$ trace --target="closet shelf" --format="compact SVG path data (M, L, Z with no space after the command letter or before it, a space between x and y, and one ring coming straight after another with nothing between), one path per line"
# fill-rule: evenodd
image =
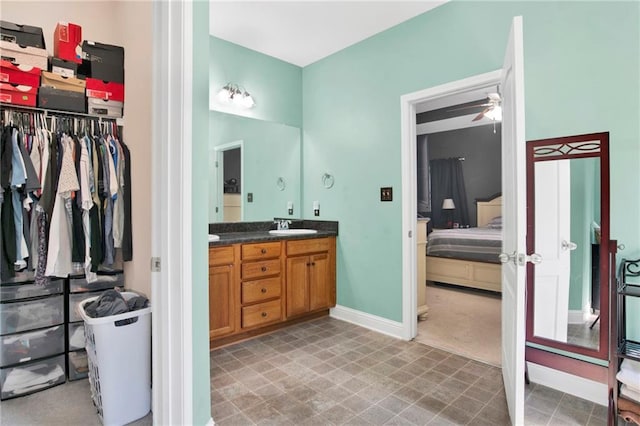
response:
M82 113L75 112L69 111L48 109L5 103L0 102L0 109L8 108L16 110L32 111L37 112L41 112L45 114L45 115L52 114L88 117L97 119L101 120L116 121L117 126L124 126L124 119L120 118L106 117L102 115Z

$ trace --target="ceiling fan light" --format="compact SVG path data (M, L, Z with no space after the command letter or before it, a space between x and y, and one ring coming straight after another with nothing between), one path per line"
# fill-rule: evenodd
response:
M497 105L491 109L484 114L484 116L494 121L501 121L502 119L502 110L501 106Z

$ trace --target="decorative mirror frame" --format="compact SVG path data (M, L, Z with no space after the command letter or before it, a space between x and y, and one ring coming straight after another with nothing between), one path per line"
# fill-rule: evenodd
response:
M535 163L543 161L584 158L600 158L600 220L601 234L599 264L600 292L600 315L599 344L597 349L562 342L534 335L534 266L531 262L527 264L527 306L526 341L573 353L604 360L608 359L609 343L609 279L610 202L609 133L605 132L529 141L526 148L527 156L527 254L535 254Z

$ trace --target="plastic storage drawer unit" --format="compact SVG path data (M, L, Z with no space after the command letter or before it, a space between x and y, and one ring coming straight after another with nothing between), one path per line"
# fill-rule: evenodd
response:
M75 380L82 379L88 377L88 360L86 351L83 350L81 351L68 352L68 376L69 380Z
M0 302L3 302L51 295L63 293L63 288L64 280L57 279L49 281L46 285L37 285L32 280L19 283L3 283L0 287Z
M0 337L0 367L5 367L11 365L29 361L63 353L65 349L64 343L65 339L64 326L59 325L52 327L39 330L13 334Z
M111 289L115 287L124 287L125 284L123 272L119 271L113 273L99 272L97 276L97 281L89 283L84 276L77 277L71 276L69 279L69 289L70 293L89 292Z
M59 384L64 383L66 379L65 370L65 354L57 356L6 368L0 368L0 399L7 399L31 393Z
M70 351L77 350L85 348L85 333L84 322L78 322L74 323L68 323L68 348Z
M64 322L64 299L63 295L42 298L2 303L0 305L0 335L26 331L61 324Z

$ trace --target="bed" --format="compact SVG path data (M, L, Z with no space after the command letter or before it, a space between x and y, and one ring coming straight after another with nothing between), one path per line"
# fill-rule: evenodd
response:
M477 200L477 228L435 230L427 237L426 271L426 280L468 287L496 292L501 292L501 265L498 259L502 244L501 214L502 206L502 197L498 195L486 200Z

